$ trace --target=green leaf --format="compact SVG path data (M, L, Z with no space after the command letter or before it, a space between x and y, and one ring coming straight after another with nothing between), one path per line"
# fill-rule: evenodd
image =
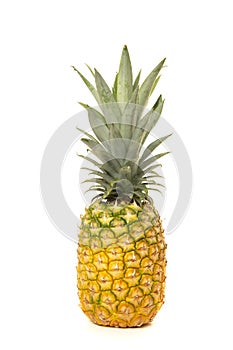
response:
M136 78L133 85L133 91L139 87L139 83L141 72L141 70L140 70L137 76L136 77Z
M80 105L86 109L89 108L89 105L81 102L78 102Z
M154 174L150 176L156 177L160 177L163 178L163 176L162 176L158 173L153 170L149 171L150 174ZM158 167L162 167L162 165L160 164L156 164L155 168ZM146 177L148 177L147 174Z
M148 185L159 186L164 188L166 187L162 184L156 182L156 181L151 180L149 181L143 181L142 184L148 186Z
M161 75L159 75L155 80L150 92L150 97L152 95L160 79Z
M119 176L119 171L122 165L121 163L121 159L118 159L118 163L116 165L116 159L114 159L110 161L103 164L100 169L101 170L105 172L114 179L118 178ZM120 166L119 164L120 161Z
M106 82L100 73L95 69L95 79L97 91L100 99L101 103L105 104L110 102L112 103L116 102L110 89Z
M150 96L155 83L156 78L157 78L159 73L163 66L165 61L165 57L152 71L147 77L144 81L140 88L139 93L139 104L143 105L144 106L146 105Z
M117 101L117 87L118 73L116 73L116 74L113 87L112 90L112 91L115 101Z
M95 171L93 168L83 167L79 168L82 170ZM84 157L84 156L83 155L83 157Z
M139 166L143 169L144 169L155 162L160 158L165 155L171 153L169 152L165 152L163 153L158 154L154 156L153 156L146 160L141 163L139 163Z
M121 166L120 160L118 159L113 155L105 150L105 148L100 144L92 140L83 138L83 139L80 140L87 145L91 150L92 153L104 163L111 162L114 171L117 172Z
M159 97L152 109L144 116L139 121L137 127L136 127L132 136L132 140L138 143L138 148L137 153L138 155L146 139L150 132L156 124L159 119L162 110L161 105L163 105L163 101L161 96L159 96Z
M81 182L83 183L81 184L86 183L90 183L88 182L95 183L101 185L106 188L107 187L109 186L109 183L105 182L103 179L95 178L89 178L91 179L87 179Z
M95 109L89 106L87 108L88 112L88 116L90 125L93 131L100 142L102 142L108 139L109 131L107 123L104 116L99 112Z
M162 113L163 106L164 104L164 100L162 99L162 95L160 95L156 101L153 107L151 108L156 111L160 114Z
M94 138L91 134L88 133L84 130L78 127L75 128L84 134L92 140L98 143L98 140Z
M135 183L143 183L148 181L152 181L156 178L163 178L163 176L162 176L156 172L152 170L148 172L148 174L145 174L142 170L142 169L136 173L136 176L134 176L133 181ZM150 173L154 175L147 175Z
M86 193L92 191L96 191L104 193L106 189L101 187L96 186L92 186L86 191L84 192Z
M144 177L142 177L142 180L146 179L145 180L154 178L157 177L162 178L164 177L159 174L160 173L154 172L150 172L154 174L155 175L147 175Z
M133 88L132 85L132 68L129 54L126 44L123 49L121 58L120 63L118 76L117 83L117 101L120 102L128 102L131 96Z
M94 196L91 201L93 202L95 199L98 199L102 197L102 194L97 194L99 195Z
M87 67L91 73L94 78L95 76L94 71L92 69L87 63L86 65Z
M96 175L98 176L105 181L105 183L109 185L112 181L112 177L111 177L104 173L98 172L96 171L95 173L94 171L89 173L91 175Z
M147 174L151 174L152 173L153 175L154 171L153 170L158 167L160 166L160 167L163 165L159 164L155 164L147 168L142 171L144 175L145 174L146 175Z
M173 134L169 134L169 135L162 137L161 138L156 140L148 145L147 147L140 158L140 162L144 161L159 145L169 137Z
M73 66L71 67L77 72L84 82L96 100L99 105L101 102L99 98L98 93L94 86L82 75L82 73Z
M145 191L145 193L149 193L148 192L147 190L148 190L146 186L141 184L142 185L139 184L135 186L135 188L136 192L138 190Z
M121 118L121 112L119 106L116 102L114 97L109 87L99 72L95 69L95 76L96 86L100 101L100 107L102 110L104 114L108 124L113 123L120 122Z
M92 153L103 162L107 162L107 161L111 160L112 157L111 156L104 148L101 144L92 140L84 138L82 138L81 141L88 146Z
M143 181L141 183L144 185L152 184L155 185L158 183L154 180L147 180L149 181L145 180L141 180Z
M88 161L96 166L96 167L101 168L102 166L103 165L99 163L93 159L87 156L81 155L82 154L78 154L76 155Z
M111 193L113 190L113 189L111 186L108 190L107 188L107 191L104 193L103 198L104 199L108 197Z
M113 138L121 139L122 137L122 136L119 130L116 125L117 124L111 124L109 128L110 135L110 139L115 139Z
M110 183L113 179L113 178L104 172L99 171L91 169L91 168L84 167L80 168L83 170L87 170L89 171L89 175L95 175L99 176L99 177L104 179L107 183Z
M140 199L141 200L139 201L144 200L147 198L148 194L147 192L145 193L144 193L140 191L135 190L134 193L134 195L135 197Z
M125 107L124 111L123 112L121 120L122 120L120 130L123 138L126 139L132 139L132 137L133 133L141 115L142 110L140 106L138 104L138 93L139 89L137 87L133 92L130 100Z
M162 99L162 96L160 95L151 110L140 120L139 125L139 129L143 130L142 131L140 139L139 137L140 143L142 145L143 145L147 137L151 131L155 126L159 119L162 112L162 110L164 102Z
M132 94L130 99L127 105L130 104L137 104L138 106L138 99L139 87L136 87ZM142 110L142 108L139 109Z
M162 164L156 164L155 167L156 169L158 167L162 167ZM150 173L157 174L155 171L151 171Z
M123 161L125 158L126 149L125 145L125 141L126 140L122 139L122 136L116 124L111 124L109 127L109 135L108 140L104 142L104 145L109 151L113 157L114 158L118 159L119 163L123 165Z

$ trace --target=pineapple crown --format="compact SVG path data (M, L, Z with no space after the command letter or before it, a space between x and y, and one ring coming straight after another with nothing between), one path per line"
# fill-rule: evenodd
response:
M151 199L149 195L149 190L160 191L159 187L164 186L156 180L161 177L156 170L161 164L157 164L157 160L170 152L159 153L155 155L152 153L169 135L160 138L150 143L147 147L143 147L148 136L158 121L163 109L164 101L160 95L150 110L144 114L146 105L160 78L160 71L164 66L165 58L154 68L141 85L139 85L141 70L133 82L133 78L131 62L127 46L124 45L118 70L112 89L110 89L103 77L96 69L93 70L87 65L95 81L95 87L73 65L72 67L79 75L94 97L98 104L99 110L81 102L79 103L87 109L89 121L93 134L78 128L86 136L81 139L88 148L88 156L79 155L93 164L95 168L86 168L91 176L85 182L95 183L88 189L99 193L93 199L102 199L108 202L135 202L140 205Z

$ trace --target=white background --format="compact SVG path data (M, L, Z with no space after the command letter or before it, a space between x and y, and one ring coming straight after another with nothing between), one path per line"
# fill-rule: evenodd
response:
M232 83L233 79L232 20L231 1L167 1L89 1L29 1L24 0L3 2L0 10L1 56L0 75L1 95L1 184L0 289L1 349L77 349L88 346L97 349L141 349L146 346L153 349L220 349L229 350L233 348L232 331L232 238L233 234L232 223ZM168 247L168 272L166 302L152 325L144 328L123 330L98 327L90 323L79 309L76 292L76 245L58 233L49 220L41 202L39 184L40 163L44 149L50 137L59 125L80 110L77 100L92 103L91 96L69 66L73 64L85 71L84 62L96 66L111 83L118 65L123 44L128 44L135 71L142 67L145 74L166 55L168 68L164 70L159 89L166 98L164 116L176 129L184 141L192 160L194 175L194 192L189 212L182 224L173 235L167 237Z

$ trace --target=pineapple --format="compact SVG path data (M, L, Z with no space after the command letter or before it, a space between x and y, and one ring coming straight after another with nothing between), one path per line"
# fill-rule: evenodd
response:
M164 65L165 58L157 65L139 87L140 71L133 82L132 69L128 48L124 46L118 71L112 91L99 72L88 67L95 80L95 87L73 66L74 70L78 73L97 101L100 111L85 104L81 103L87 110L89 120L93 133L82 132L86 135L82 139L89 151L87 159L94 167L89 169L91 176L87 181L95 184L89 188L97 193L81 218L78 248L77 283L80 304L81 308L91 321L98 325L114 327L139 327L152 321L164 302L166 259L166 246L162 224L158 211L154 207L152 198L148 195L150 190L155 190L160 192L157 180L160 176L156 171L158 166L157 160L169 152L160 153L156 155L151 154L170 134L154 141L145 148L145 142L152 129L156 124L162 112L164 101L160 95L152 108L144 114L145 108L151 95L159 80L159 74Z

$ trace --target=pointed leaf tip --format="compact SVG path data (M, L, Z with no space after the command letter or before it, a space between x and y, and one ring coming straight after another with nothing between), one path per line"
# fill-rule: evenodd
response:
M89 105L81 102L78 102L80 105L86 109L90 108L89 107Z
M159 79L158 76L160 71L163 67L164 61L165 63L165 57L151 72L147 77L142 84L140 88L139 95L139 104L145 106L146 106L147 103L149 98L155 87L156 86Z
M120 61L118 76L117 83L117 102L128 102L132 94L133 88L133 84L132 67L129 53L127 49L127 48L126 44L123 49Z

